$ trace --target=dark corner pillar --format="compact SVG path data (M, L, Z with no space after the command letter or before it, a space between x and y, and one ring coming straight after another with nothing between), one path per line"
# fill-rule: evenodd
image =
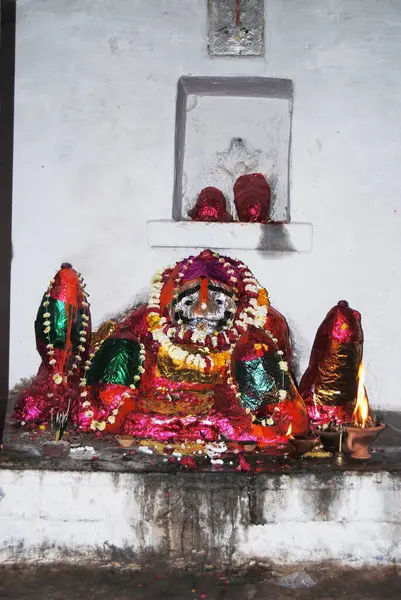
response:
M9 340L10 318L10 278L12 251L11 238L12 194L14 96L15 52L15 19L16 7L15 0L1 0L0 79L0 443L1 443L7 408L9 381L8 375L9 369Z

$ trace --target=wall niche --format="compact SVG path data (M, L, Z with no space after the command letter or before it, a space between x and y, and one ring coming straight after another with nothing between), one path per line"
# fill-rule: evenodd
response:
M186 76L179 79L177 93L175 140L175 171L171 221L152 221L148 223L148 238L150 246L201 247L257 249L275 251L307 251L311 250L312 230L310 224L290 223L290 191L291 133L293 94L292 80L285 79L252 77L192 77ZM233 186L239 176L252 173L263 173L271 188L270 217L273 223L265 225L257 223L239 223L234 204ZM188 211L194 206L201 189L212 185L221 190L226 198L228 210L234 218L232 223L202 223L189 220Z

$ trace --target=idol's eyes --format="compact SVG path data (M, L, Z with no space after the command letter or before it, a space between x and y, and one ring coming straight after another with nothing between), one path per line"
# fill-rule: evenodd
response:
M186 306L192 306L193 304L193 300L188 298L189 299L184 300L183 304Z
M220 292L220 293L215 294L213 295L213 299L216 305L219 306L226 306L230 304L231 302L231 298Z

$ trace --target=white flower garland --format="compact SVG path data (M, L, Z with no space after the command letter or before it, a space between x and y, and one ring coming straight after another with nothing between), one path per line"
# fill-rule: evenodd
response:
M159 322L152 330L153 339L158 342L163 349L173 360L180 361L194 366L202 372L208 367L213 367L213 359L209 356L210 350L207 346L203 348L204 353L193 353L172 342L172 338L178 336L181 340L186 332L184 328L169 327L165 332L164 327L166 320L161 316L160 297L164 285L163 276L173 268L169 267L164 270L159 270L152 279L148 305L152 310L149 316ZM264 329L268 312L267 306L259 304L257 298L252 297L248 299L248 304L237 317L232 327L220 333L230 348L232 343L226 333L230 332L237 338L251 326L260 329ZM245 271L243 280L246 284L245 291L257 294L263 289L244 264L239 262L239 267ZM190 341L202 346L208 336L203 332L193 331ZM212 254L226 268L228 275L234 274L233 265L217 254ZM214 349L218 346L218 336L212 335L210 340ZM181 271L176 280L178 284L184 275ZM185 263L182 270L189 268ZM193 263L193 259L189 259L188 264ZM235 282L237 278L231 277Z
M114 424L116 416L118 415L119 411L125 400L131 396L130 392L122 392L122 399L117 406L111 413L106 420L100 421L93 419L94 414L92 404L86 399L81 406L88 409L85 412L85 416L92 419L90 427L93 431L97 430L102 431L106 428L107 423ZM146 352L144 344L141 343L139 355L140 361L140 365L138 369L139 373L143 374L145 370L143 366L146 356ZM103 344L100 341L93 349L89 356L89 360L86 361L84 369L88 371L91 365L92 360L100 346ZM80 395L84 400L88 395L88 390L86 389L87 383L85 375L80 381L80 386L84 388ZM138 386L142 375L135 375L133 381L130 385L131 390L135 390Z
M55 353L54 346L51 342L50 336L51 330L51 321L48 319L52 316L48 308L50 304L51 291L55 282L55 278L52 278L49 283L43 304L45 311L43 314L43 330L48 342L46 346L49 359L48 364L54 369L53 380L56 385L59 385L67 381L69 376L73 375L82 359L81 353L85 352L85 346L88 342L87 337L87 329L89 326L89 316L85 314L81 314L82 320L82 328L79 339L80 343L77 348L78 352L76 354L70 371L64 376L59 372L55 371L56 360L54 357ZM88 299L88 295L84 289L86 287L80 274L78 274L79 283L84 299L82 303L82 307L89 307ZM51 397L52 393L47 395Z
M148 305L151 311L147 316L156 323L151 329L152 337L173 360L183 362L194 367L203 372L214 365L210 352L210 348L204 345L207 335L203 332L194 331L191 336L191 342L198 344L201 348L201 352L191 352L185 349L179 344L173 343L172 338L184 339L185 331L179 322L179 327L168 325L167 320L161 316L160 298L164 283L164 279L174 267L169 267L157 272L152 279ZM274 343L279 341L265 327L268 310L267 306L260 304L256 297L250 297L248 302L229 329L221 332L228 346L227 352L231 355L236 344L236 340L251 326L264 330ZM92 430L104 431L108 423L113 424L125 397L130 397L130 392L124 392L118 406L112 411L107 420L99 421L92 419L90 426ZM237 262L243 272L246 292L257 294L263 290L251 273L244 264ZM240 401L241 395L235 382L231 370L230 361L228 361L227 382L235 395ZM284 353L280 349L276 353L279 358L279 367L283 375L283 385L285 374L288 370L288 363L282 359ZM213 255L227 268L230 275L235 273L231 264L217 254ZM88 409L85 413L87 417L93 417L94 415L90 402L85 400L82 406ZM259 422L264 426L272 426L275 422L272 417L267 417ZM284 389L279 389L279 400L282 401L286 399L288 392ZM210 341L214 349L218 347L218 336L212 335ZM89 369L95 351L93 351L85 365L85 372ZM141 356L142 364L145 357L145 347L141 344ZM135 389L141 376L135 376L135 381L130 387ZM184 277L184 273L180 272L177 277L177 283ZM235 342L230 341L228 333L234 334ZM85 376L79 385L86 386ZM85 389L81 394L82 398L88 395ZM237 278L231 277L232 282L236 284ZM252 414L252 422L258 421ZM249 414L251 410L247 407L245 411ZM139 371L144 372L142 365ZM189 263L194 262L190 258Z

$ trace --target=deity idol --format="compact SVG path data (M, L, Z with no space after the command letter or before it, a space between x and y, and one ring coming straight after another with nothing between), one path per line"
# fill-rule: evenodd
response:
M360 313L350 307L346 301L342 300L330 310L318 329L312 348L309 364L300 382L299 389L306 403L310 420L314 426L326 426L330 423L337 425L354 421L355 401L357 397L363 350L363 333ZM366 397L367 408L368 402Z
M50 284L41 304L35 325L37 346L43 360L37 377L19 398L14 413L14 420L27 423L48 422L56 411L69 410L72 422L79 430L130 435L137 438L168 442L195 440L254 441L262 445L282 442L290 427L293 435L308 433L308 414L291 374L289 334L286 321L269 303L268 295L243 262L205 250L198 256L188 258L157 273L153 279L148 304L135 309L120 321L107 321L92 336L88 301L82 280L69 264L64 264Z

